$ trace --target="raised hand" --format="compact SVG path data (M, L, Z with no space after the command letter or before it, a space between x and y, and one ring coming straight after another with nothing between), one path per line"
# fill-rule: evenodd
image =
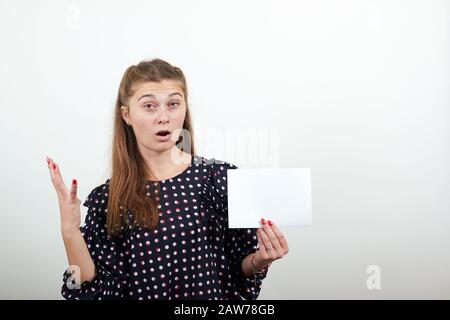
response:
M81 203L77 196L77 181L73 179L69 190L65 185L60 172L59 167L51 158L47 157L47 163L50 174L51 180L56 191L60 209L61 227L61 231L63 235L72 233L78 231L81 221L80 207Z

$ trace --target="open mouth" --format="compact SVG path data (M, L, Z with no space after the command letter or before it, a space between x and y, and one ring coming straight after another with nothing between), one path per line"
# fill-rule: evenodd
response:
M161 130L157 132L157 135L163 137L164 137L170 134L170 131L166 130Z

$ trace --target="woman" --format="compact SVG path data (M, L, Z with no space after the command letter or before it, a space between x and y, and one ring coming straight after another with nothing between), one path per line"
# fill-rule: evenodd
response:
M257 299L268 268L273 261L281 258L289 251L286 239L274 223L261 218L261 229L228 229L226 169L237 169L235 165L215 159L207 159L195 154L192 139L193 134L186 81L182 70L160 59L153 59L128 67L123 76L116 101L112 150L112 177L91 191L83 205L88 208L85 222L80 228L80 201L77 197L77 180L73 180L70 189L65 186L58 165L52 159L47 157L51 180L56 190L60 209L61 231L70 267L63 274L62 296L67 299Z

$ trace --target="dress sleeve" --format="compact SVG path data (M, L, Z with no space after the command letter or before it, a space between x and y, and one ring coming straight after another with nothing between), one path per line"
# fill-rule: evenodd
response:
M210 172L205 185L206 196L209 200L209 207L214 209L223 218L223 222L226 230L225 235L225 255L230 267L231 275L234 280L236 289L241 297L246 300L256 300L259 296L262 284L262 280L267 276L267 271L249 276L244 276L241 269L241 265L244 258L258 249L258 244L256 228L228 228L228 208L227 175L227 170L234 169L238 169L238 167L230 163L219 161L212 164Z
M124 298L124 290L128 282L128 252L125 247L126 243L123 241L114 241L107 236L106 231L106 215L108 199L107 184L102 184L91 191L83 205L88 209L84 224L80 226L80 230L85 241L96 268L96 276L90 281L86 281L77 287L75 286L75 282L71 277L70 267L65 270L63 274L63 282L61 293L64 298L70 300L95 300L118 299Z

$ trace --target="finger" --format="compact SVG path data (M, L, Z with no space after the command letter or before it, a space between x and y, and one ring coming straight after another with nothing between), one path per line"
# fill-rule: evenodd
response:
M260 257L263 262L269 260L270 260L270 253L271 251L268 252L262 236L263 233L264 235L264 231L261 229L257 229L257 233L259 246L259 249L258 249Z
M266 248L262 239L261 234L262 230L261 229L257 229L257 237L259 245L259 249L261 253L265 253L266 252Z
M289 249L288 246L287 240L278 227L273 221L271 221L272 225L271 228L274 233L277 237L280 244L285 253L287 253Z
M57 192L61 191L59 190L60 186L58 186L57 176L56 175L56 171L57 167L55 161L54 163L53 159L49 158L49 170L51 177L52 182Z
M266 248L262 239L261 234L264 232L260 229L257 230L257 235L259 246L258 251L255 253L260 256L258 257L259 259L257 263L260 264L264 265L267 263L265 262L270 260L270 257L266 250Z
M275 250L272 245L270 240L266 233L263 229L259 229L260 231L260 235L262 239L264 247L265 247L266 252L270 254L272 252Z
M271 245L275 250L281 253L283 253L283 250L280 243L279 242L277 237L268 224L266 220L266 223L261 225L268 238L270 239Z
M53 159L52 159L48 157L47 158L47 162L50 175L52 182L54 181L54 170L53 166L54 164Z
M77 198L77 190L78 186L77 181L78 180L74 179L72 181L70 192L70 196L71 200L75 201Z
M47 160L47 164L49 171L49 172L51 176L51 172L50 171L52 159L51 158L47 156L46 158Z
M62 195L66 193L67 191L63 181L59 170L59 166L52 160L54 159L49 158L50 162L49 163L49 168L52 182L58 194Z

